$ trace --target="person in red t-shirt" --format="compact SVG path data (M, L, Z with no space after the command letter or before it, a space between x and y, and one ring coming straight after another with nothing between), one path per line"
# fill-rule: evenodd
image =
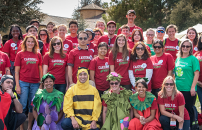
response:
M103 93L105 91L109 88L109 84L107 80L106 81L107 77L108 73L109 75L109 70L108 57L105 57L106 54L108 49L108 45L104 42L101 42L98 46L98 56L93 59L92 60L90 63L89 67L90 73L90 79L95 82L96 87L100 95L100 97Z
M94 29L93 30L93 31L95 34L94 40L91 42L95 45L93 46L97 46L99 38L103 35L102 31L100 30L102 29L96 28Z
M77 76L76 76L78 68L80 67L84 67L88 68L91 60L93 59L93 51L88 49L87 45L88 41L87 42L88 37L88 33L83 31L82 31L80 32L79 32L78 36L78 40L79 44L78 47L77 47L70 51L69 55L68 64L67 62L68 68L68 77L70 85L77 82Z
M130 102L133 108L134 114L135 117L129 122L129 126L128 129L131 130L162 130L161 125L159 121L159 112L157 102L155 96L151 93L146 91L148 88L147 84L144 79L139 79L136 83L135 87L137 91L138 92L130 96Z
M58 30L57 26L54 26L53 28L53 32L54 36L58 36Z
M101 30L104 35L105 23L102 21L97 21L96 24L95 28L97 28L101 29Z
M78 24L76 20L72 20L71 22L70 20L69 27L70 35L67 36L66 39L72 41L73 45L73 49L74 47L75 49L78 44L77 35L78 28Z
M26 36L21 46L22 50L23 51L18 52L16 56L15 63L15 75L16 87L16 91L20 96L21 97L19 100L23 107L23 112L25 113L27 105L27 101L28 103L29 112L28 115L28 129L31 129L32 125L33 117L32 111L33 107L32 108L31 102L34 96L38 89L38 88L42 89L42 85L40 80L42 77L42 59L41 55L38 51L38 44L36 39L35 36Z
M50 40L54 37L53 31L53 27L56 25L52 22L50 22L46 25L46 29L47 29L49 34Z
M4 74L9 75L10 75L10 68L11 66L9 58L7 54L1 51L0 52L0 63L1 61L0 68L0 80L1 78Z
M128 71L130 63L130 55L131 51L127 48L127 41L125 35L121 34L119 35L118 35L116 39L113 47L109 54L109 58L110 72L114 72L114 71L121 75L123 77L120 84L121 84L122 87L124 87L129 90L131 89L131 86L129 78Z
M67 26L63 24L60 24L58 27L58 34L61 39L62 39L63 43L63 50L66 54L70 54L69 53L73 48L73 43L69 40L65 39L65 35L67 32Z
M151 91L151 80L153 72L153 67L152 62L150 58L150 54L146 47L146 45L142 42L137 42L134 47L131 53L131 55L130 59L131 59L129 70L129 75L130 81L133 87L132 89L134 93L135 91L134 86L135 88L135 82L140 78L144 78L145 80L148 85L148 87L147 91Z
M11 66L10 67L10 72L9 72L6 74L10 74L11 71L11 73L13 76L15 80L15 71L14 62L16 57L17 51L18 48L23 39L21 28L18 25L14 24L13 26L12 24L10 29L9 36L9 40L5 43L3 48L3 52L5 52L8 56L9 57ZM15 87L15 83L14 81L14 85Z
M167 38L163 41L164 47L165 52L168 53L169 53L173 56L174 60L175 61L177 57L176 55L179 49L180 41L176 38L175 37L175 33L177 32L177 28L176 25L170 24L172 25L168 25L166 29L166 33L168 36L168 38Z
M114 44L116 37L115 33L116 29L116 23L114 21L110 21L107 23L107 27L108 33L107 35L104 35L101 37L100 38L98 41L97 46L98 46L100 42L104 42L108 44L109 48L107 53L106 56L108 57L109 52L112 48ZM96 53L95 55L97 55Z
M49 50L49 46L50 40L48 32L46 28L42 28L41 30L40 28L38 35L38 39L41 40L46 47L46 51L48 52Z
M126 17L128 21L127 25L130 27L129 39L133 38L131 37L132 35L133 30L136 29L140 30L143 35L143 31L142 28L138 27L139 26L136 26L134 22L136 17L136 12L133 10L129 10L127 13ZM117 35L121 34L121 28L119 28L118 31Z
M160 108L161 115L159 119L162 126L164 130L170 130L170 117L173 120L177 121L178 123L179 124L177 129L180 130L189 130L190 123L190 119L189 114L186 108L185 107L185 100L183 94L179 91L178 91L173 78L172 76L167 76L164 80L163 82L161 92L160 90L159 95L157 101L159 105L159 110Z
M174 60L171 54L167 53L164 53L164 51L163 42L160 40L156 40L153 44L154 51L156 54L150 58L153 64L153 73L151 81L152 89L152 93L157 97L158 97L158 93L161 89L163 81L167 76L172 76L173 72L173 70L175 66Z
M186 36L187 34L186 38L191 40L193 47L193 54L196 54L194 53L198 51L197 45L198 41L198 34L195 28L191 27L189 27L187 31L187 32Z
M129 45L132 45L133 43L131 39L129 39L130 29L131 28L127 25L123 25L121 28L121 34L124 34L127 40L128 47L129 49ZM132 48L130 48L130 49L131 49Z
M68 55L63 52L63 47L62 39L60 37L56 36L52 38L50 44L51 45L50 48L49 52L44 56L43 63L43 75L47 74L48 72L54 76L55 77L55 81L54 88L62 92L63 92L64 95L69 86L68 85L68 72L67 74L68 66L67 68Z
M33 25L34 26L38 29L40 25L39 21L36 19L32 19L29 24L29 25ZM27 36L27 32L26 34L23 34L23 39ZM38 36L36 36L36 39L38 39Z
M88 28L87 28L83 31L87 32L89 37L88 38L88 44L87 42L88 49L92 50L94 52L94 58L95 57L97 57L97 55L95 55L96 54L98 54L97 49L96 47L95 49L95 45L91 42L94 38L95 36L95 34L92 29Z

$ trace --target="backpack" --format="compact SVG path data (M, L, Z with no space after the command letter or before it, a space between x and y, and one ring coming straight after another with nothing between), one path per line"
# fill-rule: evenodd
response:
M197 110L195 106L192 107L194 108L192 108L194 112L193 120L192 125L192 126L191 130L199 130L198 118L198 114Z
M164 41L163 39L163 46L165 46L167 39L166 37ZM178 38L178 45L179 47L181 43Z
M43 45L44 45L42 41L40 40L38 40L40 52L42 54L43 49Z

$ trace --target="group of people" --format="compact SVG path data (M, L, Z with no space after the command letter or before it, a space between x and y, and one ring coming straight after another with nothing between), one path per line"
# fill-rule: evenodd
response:
M202 38L198 38L198 34L194 28L190 27L187 32L187 38L181 41L174 36L177 31L177 26L170 24L166 28L159 26L156 31L150 28L146 31L146 39L144 39L142 29L134 24L136 14L134 10L129 10L126 15L128 23L119 28L117 35L115 33L116 29L116 22L110 20L106 25L107 35L104 31L105 27L105 22L97 21L95 29L87 28L83 31L77 33L78 27L78 23L74 20L70 21L69 26L70 35L66 36L68 30L66 25L62 24L57 26L52 22L48 23L46 28L42 28L38 30L40 23L34 19L26 29L26 34L23 35L20 27L16 24L11 26L9 34L9 39L5 44L0 46L0 57L1 61L0 70L1 87L0 96L0 103L4 101L8 108L12 105L16 109L4 110L0 110L3 114L0 113L0 127L8 130L15 129L20 125L20 129L23 130L23 121L27 118L23 113L28 113L28 130L54 130L58 129L71 130L77 129L88 130L151 130L169 130L173 128L180 130L188 130L192 127L194 115L193 107L196 100L196 91L198 95L200 103L202 103L202 78L200 70L202 66ZM14 125L8 125L8 120L12 120L15 114L21 115L16 117ZM8 103L3 100L4 96L10 99ZM165 32L169 37L164 39ZM18 118L22 119L19 125ZM13 93L16 92L17 98Z

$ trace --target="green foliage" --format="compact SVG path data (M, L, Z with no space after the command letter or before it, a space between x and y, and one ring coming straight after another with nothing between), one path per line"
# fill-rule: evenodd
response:
M83 31L87 26L85 21L82 17L81 15L78 21L78 32L81 31Z
M44 18L45 14L41 13L37 5L43 3L43 1L41 0L1 0L0 3L0 30L2 31L6 31L9 27L10 25L18 23L17 24L24 27L25 27L28 25L32 18L33 19L37 19L40 21Z
M92 3L92 0L81 0L80 5L81 3L81 8L88 5Z

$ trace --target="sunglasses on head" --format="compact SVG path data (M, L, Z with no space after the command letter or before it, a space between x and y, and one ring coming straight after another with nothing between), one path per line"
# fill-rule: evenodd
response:
M80 37L77 39L82 40L87 40L87 37Z
M115 85L113 84L117 85L120 83L116 82L114 83L110 83L110 85Z
M156 32L160 33L164 33L164 31L163 30L159 30Z
M56 44L59 45L62 43L60 42L56 42L58 43L54 43L51 45L56 46Z
M40 34L40 36L46 36L48 34Z
M190 48L191 46L182 45L181 47L184 48Z
M142 50L142 51L146 48L142 47L136 47L136 50Z
M163 47L159 46L153 46L154 49L158 48L159 49Z
M173 83L166 83L163 85L168 86L168 85L172 86L175 84Z

